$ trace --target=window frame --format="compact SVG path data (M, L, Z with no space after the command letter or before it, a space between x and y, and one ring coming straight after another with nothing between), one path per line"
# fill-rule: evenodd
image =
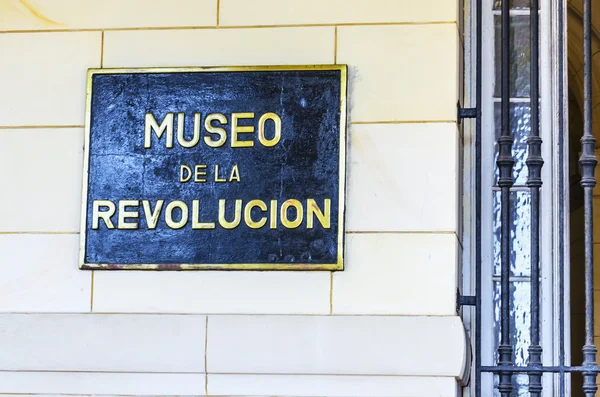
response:
M562 324L570 324L568 300L563 297L569 295L569 270L567 265L569 256L569 215L569 190L568 131L568 105L566 39L566 0L541 0L540 29L540 83L541 99L540 130L543 141L542 152L545 163L542 169L540 255L542 303L541 307L541 342L544 349L543 358L544 365L559 365L561 354L565 359L564 364L570 365L570 336L569 327L560 328ZM462 295L476 296L476 267L478 260L476 256L477 232L476 218L478 206L481 212L480 240L481 244L481 333L477 336L475 307L463 308L462 316L470 336L474 354L480 348L482 365L494 365L493 297L492 266L493 262L492 207L494 176L494 107L493 90L495 78L494 64L494 21L493 0L470 0L466 3L464 21L464 53L465 87L464 102L472 108L477 107L477 6L482 4L482 39L481 136L481 203L476 201L476 121L463 122L463 215ZM544 374L544 396L559 395L560 375ZM465 390L465 395L476 396L477 369L474 361L471 374L472 380ZM482 395L493 395L493 382L482 380ZM511 15L529 15L529 11L511 10ZM570 392L569 376L564 377L566 395ZM560 305L564 308L564 323L560 319ZM564 295L560 294L561 272ZM530 102L528 98L515 102ZM561 350L561 338L564 342Z

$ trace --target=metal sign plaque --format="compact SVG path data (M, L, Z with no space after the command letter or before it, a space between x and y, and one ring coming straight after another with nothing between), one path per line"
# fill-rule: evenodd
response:
M346 65L341 65L310 66L148 69L91 69L88 73L80 265L81 269L176 270L213 269L277 270L343 270L346 107Z

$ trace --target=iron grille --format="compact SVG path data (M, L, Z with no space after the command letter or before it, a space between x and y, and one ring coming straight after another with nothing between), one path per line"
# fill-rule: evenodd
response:
M583 375L583 391L586 397L595 396L597 390L596 379L600 369L596 362L597 350L594 343L593 230L593 189L596 183L594 173L597 162L594 150L595 142L592 131L592 0L583 0L584 74L584 126L579 163L581 168L581 185L584 191L585 243L585 344L582 349L584 362L576 366L566 364L565 344L564 257L561 249L559 289L559 364L555 366L544 366L542 360L543 351L540 338L540 189L542 185L542 140L540 136L540 31L539 0L530 0L531 64L530 68L531 84L530 90L531 130L527 143L529 152L526 162L528 169L527 185L531 194L530 299L531 313L529 358L526 366L515 365L514 350L510 339L511 325L509 307L511 295L510 282L510 251L512 242L509 227L511 205L510 190L513 183L513 133L510 122L510 48L511 34L510 1L503 0L501 6L501 131L496 143L499 151L496 164L499 171L498 184L501 193L500 210L501 223L500 240L501 269L500 274L500 340L497 363L491 366L482 365L481 352L482 270L481 230L482 172L482 16L483 0L476 0L476 108L459 110L459 118L475 118L475 215L475 273L476 283L475 296L460 296L458 305L475 305L475 396L482 396L482 373L491 373L498 377L498 391L502 397L510 397L513 391L512 377L518 374L527 374L529 379L529 392L532 397L541 396L543 388L543 373L558 374L560 396L566 396L566 374L579 373ZM564 18L564 6L559 6L559 19ZM564 40L560 40L559 51L564 50Z

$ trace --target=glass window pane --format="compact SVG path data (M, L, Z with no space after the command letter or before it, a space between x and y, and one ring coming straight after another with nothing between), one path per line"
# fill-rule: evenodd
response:
M530 222L531 212L530 193L525 191L519 191L517 192L511 192L510 198L511 202L510 219L510 230L511 250L510 254L511 268L511 276L530 276ZM495 276L500 276L500 231L501 227L500 206L500 191L494 192L493 210L494 216L493 221L494 257L493 272Z
M528 390L529 380L528 375L524 374L520 374L518 375L514 375L512 379L513 390L510 396L517 397L530 397L529 388ZM498 390L498 382L499 380L497 374L494 378L494 397L500 397L500 393Z
M527 140L531 132L530 107L529 103L511 103L510 108L510 125L514 140L512 152L515 163L513 170L513 178L515 186L526 186L528 171L526 161L528 154L528 147ZM498 153L497 140L501 132L501 103L494 103L495 123L495 156L494 161L497 160ZM499 176L499 171L494 162L494 184L496 184Z
M530 315L530 283L527 281L510 282L510 292L511 296L510 305L511 341L514 351L515 365L520 366L526 366L528 357L528 348L530 344L530 326L531 322ZM494 312L495 324L494 328L495 342L494 358L497 363L497 350L499 344L501 332L500 325L500 281L494 281Z
M529 9L530 7L530 0L510 0L510 8L513 9ZM499 10L501 9L502 5L502 0L494 0L494 9Z
M530 90L530 41L529 16L524 16L520 15L511 17L511 35L510 33L511 47L510 90L510 96L521 98L528 97ZM501 17L497 14L494 18L495 28L495 74L496 78L494 91L497 98L501 95Z
M530 325L531 321L530 314L530 282L511 282L510 318L511 328L511 342L514 349L515 366L526 366L528 358L528 348L530 344ZM499 345L501 332L500 325L500 282L494 282L494 316L495 320L494 333L494 359L497 364L498 356L497 350ZM514 389L511 396L529 396L527 375L515 375L513 378L513 385ZM498 376L495 376L495 396L499 396L497 389Z

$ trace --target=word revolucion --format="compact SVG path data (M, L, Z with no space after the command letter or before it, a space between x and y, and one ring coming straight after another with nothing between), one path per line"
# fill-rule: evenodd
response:
M246 226L252 229L265 228L268 222L270 229L277 229L279 223L288 229L293 229L303 226L308 229L315 228L315 218L323 229L331 228L331 199L324 199L322 209L315 200L310 198L304 204L297 199L288 199L280 204L278 200L270 200L269 205L264 201L255 199L245 203L240 199L236 199L234 203L233 214L227 214L227 200L221 198L218 202L218 222L209 222L200 220L200 200L191 200L191 214L188 204L180 200L171 201L165 205L165 200L157 200L154 204L148 200L119 200L117 204L109 200L94 200L92 208L92 229L96 230L100 228L101 221L107 229L129 229L136 230L140 229L140 207L144 214L145 226L150 230L156 229L161 218L169 228L174 230L181 229L189 225L194 230L209 230L214 229L218 226L223 229L233 229L241 225L242 219Z

